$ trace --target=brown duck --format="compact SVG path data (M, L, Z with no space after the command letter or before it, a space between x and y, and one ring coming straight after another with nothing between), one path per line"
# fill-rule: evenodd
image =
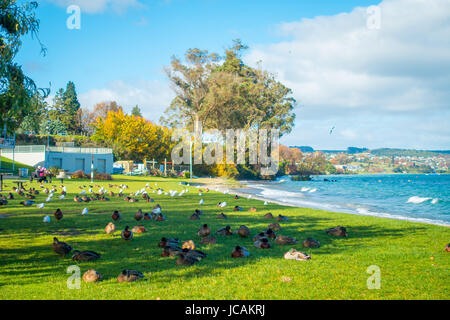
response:
M261 238L261 239L254 242L254 246L258 248L264 249L271 248L271 246L269 240L266 238Z
M142 215L142 211L143 210L139 209L134 216L134 219L137 221L141 221L144 217L143 213Z
M97 282L101 280L101 275L96 270L92 269L90 269L84 273L82 278L84 282Z
M336 226L338 227L331 228L327 230L326 231L327 234L340 237L348 237L348 234L346 228L341 226Z
M61 210L59 208L54 212L54 216L57 221L61 220L63 218L63 214Z
M296 244L297 242L297 240L295 238L287 236L279 235L278 235L275 240L276 245L277 244L284 245L289 245Z
M269 212L270 213L266 213L264 216L265 219L273 219L274 218L273 214Z
M116 230L114 223L110 222L109 222L107 226L105 228L105 233L108 234L114 234Z
M204 224L198 231L198 233L197 231L198 236L202 237L206 237L207 236L211 233L211 229L209 228L207 224Z
M281 227L279 223L271 223L273 224L269 224L268 227L270 229L275 230L273 231L277 231L281 230Z
M119 283L124 282L133 282L144 278L144 276L141 272L134 270L130 270L124 269L119 275L117 278L117 279Z
M237 246L232 250L231 257L234 258L248 257L250 254L250 253L245 247Z
M82 251L74 250L72 260L77 261L94 261L100 258L101 256L101 255L93 251L88 250Z
M112 220L113 220L117 222L118 221L120 221L121 217L120 213L116 210L115 210L112 215Z
M126 226L124 230L122 231L121 235L122 239L127 241L132 239L133 237L133 233L130 229L129 231L129 226Z
M200 242L203 244L207 245L210 244L216 244L217 242L217 240L215 236L205 236L207 237L203 237Z
M307 239L303 241L303 247L310 248L316 248L320 247L320 245L319 241L312 238L307 238Z
M69 253L72 249L72 247L71 246L64 242L59 241L56 237L54 237L52 247L53 251L57 253L58 255L63 256L64 256Z
M177 246L181 243L180 242L178 239L174 239L162 237L160 242L158 243L158 247L163 248L167 246Z
M241 225L237 231L238 235L241 237L245 238L249 236L250 235L250 231L249 228L244 225Z
M218 219L227 219L227 215L223 213L221 213L218 215Z
M138 225L134 227L133 226L132 232L135 233L145 233L146 231L145 227L142 225Z

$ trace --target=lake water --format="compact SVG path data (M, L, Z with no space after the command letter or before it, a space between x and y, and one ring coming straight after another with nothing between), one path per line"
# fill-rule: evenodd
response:
M279 178L275 181L269 182L262 182L246 181L247 188L240 191L263 197L303 207L321 209L331 211L384 217L445 225L450 226L450 175L413 175L407 174L385 175L349 175L315 176L312 181L292 181L288 176ZM336 180L328 182L323 179Z

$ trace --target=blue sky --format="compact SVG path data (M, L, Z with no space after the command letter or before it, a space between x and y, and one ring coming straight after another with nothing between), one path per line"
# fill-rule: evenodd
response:
M282 138L286 145L310 145L316 148L344 148L351 145L373 147L404 147L434 149L450 148L448 123L442 119L449 114L447 88L450 73L442 71L442 64L447 65L448 40L427 38L427 30L448 30L448 16L442 16L442 8L424 9L418 1L393 0L383 1L268 1L170 0L150 1L128 0L41 0L37 14L41 22L39 37L47 49L47 55L43 57L35 40L27 38L18 57L26 73L42 87L51 85L52 93L70 81L74 81L83 107L91 108L97 101L116 100L128 110L138 103L147 118L157 121L173 95L162 68L169 64L171 55L182 56L186 49L196 47L221 53L236 38L240 38L251 47L244 59L251 66L262 60L263 68L276 73L279 79L294 90L294 96L299 102L296 125L292 134ZM381 10L381 29L368 31L363 18L369 5L378 5ZM66 26L67 6L75 3L81 6L81 30L69 30ZM409 46L419 53L400 58L401 53L410 52ZM417 34L417 21L426 26ZM437 7L446 1L432 0ZM333 126L337 127L331 137L328 130ZM425 82L432 77L434 83ZM400 19L401 14L409 19Z

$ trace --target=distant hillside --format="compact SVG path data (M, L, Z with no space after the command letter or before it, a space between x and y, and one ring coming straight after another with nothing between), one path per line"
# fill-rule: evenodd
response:
M450 150L426 150L404 149L398 149L383 148L379 149L376 149L369 151L373 154L379 156L389 156L387 157L395 156L428 157L436 156L438 154L450 154Z
M314 152L314 149L312 147L308 146L291 146L288 148L295 148L299 149L303 152Z

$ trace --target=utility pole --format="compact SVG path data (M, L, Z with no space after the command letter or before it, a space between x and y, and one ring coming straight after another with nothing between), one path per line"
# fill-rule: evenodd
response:
M192 184L192 177L193 173L192 166L192 145L193 143L191 138L190 145L190 181Z
M92 153L91 154L91 183L93 183L94 175L94 157Z

